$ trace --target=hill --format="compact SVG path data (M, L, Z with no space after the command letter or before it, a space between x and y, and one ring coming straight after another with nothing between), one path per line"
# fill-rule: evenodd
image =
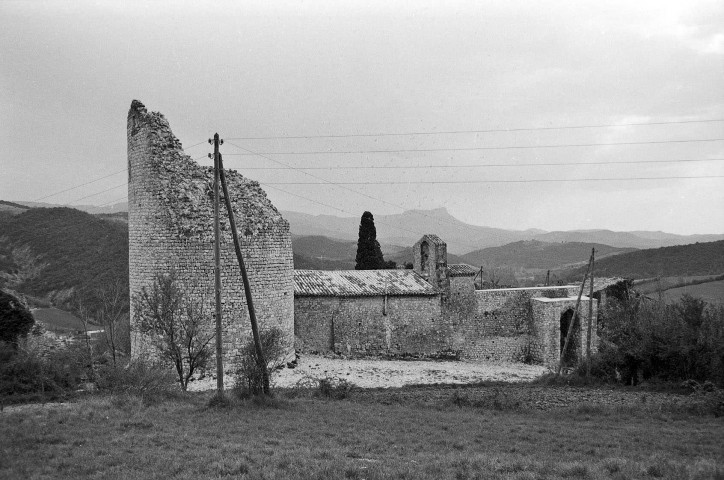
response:
M720 234L702 235L679 235L662 232L639 231L621 232L606 230L545 231L536 229L520 230L509 230L468 224L455 218L444 208L429 210L411 210L392 215L375 215L378 238L381 244L412 245L425 233L436 233L448 244L448 253L462 254L490 247L495 247L526 240L536 240L549 243L571 242L601 244L619 248L634 248L645 249L712 241L723 240L724 236ZM289 221L293 234L308 236L320 235L341 240L356 241L360 217L339 217L331 215L312 215L296 212L284 211L282 216Z
M310 257L296 253L294 253L293 256L294 268L297 269L322 270L350 270L355 268L355 261L343 260L328 260Z
M67 207L83 211L92 214L109 214L125 212L127 215L128 209L128 203L125 201L101 207L93 205L74 205L71 207L67 205L46 203L44 202L37 202L17 201L14 203L30 208L48 208Z
M514 241L533 238L541 230L515 231L467 224L450 215L445 208L430 210L412 210L392 215L375 215L375 225L377 229L377 237L381 244L400 245L412 245L419 240L422 235L428 233L435 233L441 236L448 246L448 252L458 254L471 251L481 247L502 245ZM340 217L329 215L320 215L316 216L302 213L285 211L281 214L289 221L293 234L306 236L319 235L356 242L359 228L360 217Z
M335 239L320 235L312 236L293 236L294 267L301 269L335 270L346 269L354 269L357 249L357 241ZM395 245L381 245L385 260L396 260L400 252L404 252L406 248ZM411 254L411 248L407 249Z
M385 260L390 260L395 261L399 265L403 265L406 263L413 263L413 247L407 247L395 253L389 255L385 253ZM452 264L467 263L463 258L459 256L454 254L448 253L448 264Z
M437 233L448 245L448 252L460 255L484 248L500 246L524 240L537 240L550 243L570 242L597 243L619 248L634 248L643 249L724 240L724 234L679 235L658 231L640 231L620 232L602 229L592 230L554 231L548 232L540 229L512 230L467 224L454 217L444 208L427 210L409 210L400 214L386 215L375 215L378 238L384 249L386 245L413 245L424 233ZM313 215L291 211L281 211L282 215L290 222L291 231L294 236L322 236L343 241L357 241L360 217L340 217L332 215ZM86 205L74 206L74 208L94 214L119 214L108 216L121 222L124 212L127 218L128 207L126 201L111 206L101 207ZM13 209L28 207L51 208L59 205L19 201L13 202L0 202L0 214L4 214L2 203L15 205Z
M17 203L1 200L0 201L0 213L13 215L21 213L30 208L29 207Z
M724 273L724 240L718 241L666 247L636 251L613 256L596 261L595 268L596 275L611 277L640 278L678 276L715 275ZM583 277L586 267L580 267L561 274L571 279Z
M31 208L20 214L0 217L0 286L6 285L24 294L49 299L58 307L72 311L76 309L78 300L91 309L97 306L94 293L99 286L119 281L128 288L128 229L126 223L100 218L72 208Z
M546 242L571 242L598 243L623 248L647 249L678 245L684 245L699 242L710 242L724 239L724 235L709 234L705 235L679 235L662 232L639 231L625 232L619 232L608 230L575 230L573 231L555 231L536 235L534 239Z
M633 251L633 249L618 248L596 243L571 242L565 243L554 243L533 240L516 242L498 247L491 247L474 251L462 256L463 261L472 265L487 265L504 266L516 269L539 269L543 270L561 268L567 265L585 263L590 255L591 249L596 248L598 258Z

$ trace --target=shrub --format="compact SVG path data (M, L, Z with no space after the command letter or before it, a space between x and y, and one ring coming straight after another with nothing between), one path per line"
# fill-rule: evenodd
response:
M243 397L249 395L258 395L264 392L264 375L271 379L274 372L283 367L287 354L286 337L283 331L276 326L259 331L259 337L266 365L262 366L259 361L253 337L249 339L241 349L241 359L236 373L235 390L237 395Z
M141 333L148 336L162 359L174 365L181 386L185 391L195 371L204 369L213 353L209 345L215 336L215 332L205 328L207 317L204 311L204 300L196 301L189 299L178 283L175 271L165 274L157 272L150 287L143 287L139 293L133 296L135 322Z
M35 321L32 315L25 305L17 298L9 293L0 290L0 341L5 342L17 346L18 339L27 336L33 328Z
M139 396L147 401L170 395L178 389L173 373L161 365L134 359L125 366L109 364L99 367L97 374L97 387L101 391L117 394L125 394Z
M217 392L211 397L207 403L208 408L227 408L231 406L231 402L228 396L227 396L222 392Z
M604 327L601 331L602 345L597 361L599 370L595 375L610 379L618 371L625 384L637 384L639 370L643 373L644 379L655 378L668 381L691 379L702 381L708 380L724 385L724 307L709 305L699 299L684 294L679 301L671 305L641 298L617 300L612 299L602 313Z
M345 379L328 377L319 380L319 393L324 397L339 400L347 398L351 395L354 385Z
M78 344L71 344L52 350L43 352L38 348L34 348L26 343L21 344L13 355L9 355L7 345L3 347L1 355L5 360L0 363L0 396L11 401L25 401L38 399L46 397L55 398L75 392L81 384L89 379L92 375L92 362L88 351L84 345Z

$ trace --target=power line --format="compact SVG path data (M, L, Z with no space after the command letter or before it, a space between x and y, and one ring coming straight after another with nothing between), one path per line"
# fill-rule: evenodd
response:
M715 142L724 140L724 138L716 138L712 139L671 140L655 141L621 142L589 143L518 146L517 145L490 147L439 148L419 149L400 149L378 150L360 150L334 151L330 150L324 151L294 152L266 152L225 154L228 155L243 156L266 155L313 155L346 154L381 153L429 152L465 151L524 149L555 148L604 146L631 145L666 144L681 143Z
M56 195L70 191L96 182L110 177L118 174L127 170L127 168L118 171L96 179L91 181L74 186L39 198L32 201L37 202L51 197Z
M587 162L562 162L540 163L498 164L469 164L447 165L421 165L393 166L389 165L377 166L362 166L358 165L352 166L303 167L295 167L299 170L338 170L367 169L420 169L443 168L476 168L499 167L519 167L542 166L580 166L591 165L628 164L669 163L701 162L712 161L724 161L724 158L715 158L711 159L689 159L657 160L609 161ZM287 170L289 167L244 167L245 170Z
M116 204L122 201L127 201L127 195L125 196L120 198L104 204L98 206L99 208L107 206L114 204Z
M358 213L354 213L331 205L308 198L268 184L260 183L262 185L266 186L275 190L283 192L295 197L303 199L322 206L328 207L341 212L354 216L358 215ZM425 233L418 232L384 222L376 218L375 223L378 224L384 225L397 230L403 231L417 235L425 235ZM478 249L481 247L464 243L462 244L474 249ZM420 212L412 212L416 214Z
M190 146L181 149L184 150L185 152L185 150L193 148L200 145L205 144L208 142L206 141L203 141L196 143Z
M70 205L81 200L95 196L124 186L127 186L128 184L129 183L125 182L124 183L93 194L88 195L71 201L72 202L68 202L68 205Z
M74 190L81 187L89 185L118 174L127 171L127 167L124 167L123 169L87 182L73 186L63 190L44 196L32 201L32 202L36 202L70 191ZM206 155L203 155L192 160L197 161L203 158L206 158ZM207 142L202 142L191 147L202 144ZM98 192L103 194L105 192Z
M259 140L282 139L302 139L325 138L340 138L373 137L404 136L423 135L460 134L534 131L577 129L621 127L640 126L682 124L705 123L722 122L724 119L704 119L702 120L671 121L665 122L653 122L606 124L585 125L567 126L535 127L489 129L479 130L460 130L452 131L388 133L360 134L318 135L286 136L235 137L226 140Z
M583 178L561 179L538 179L516 180L474 180L452 181L394 181L372 182L339 182L333 184L337 185L405 185L428 184L473 184L496 183L534 183L557 182L618 181L657 180L684 179L705 179L724 178L724 175L712 175L708 176L675 176L653 177L633 177L611 178ZM264 185L322 185L325 183L313 182L269 182Z
M294 170L299 171L305 175L315 178L323 182L368 198L381 203L389 205L404 211L408 209L400 205L383 200L344 186L337 182L332 182L326 179L308 173L298 168L289 165L282 162L260 154L257 155L261 157ZM429 218L439 223L441 221L455 226L459 226L457 224L427 215L421 212L414 212L424 217ZM251 153L252 151L228 141L227 139L226 143L245 151Z

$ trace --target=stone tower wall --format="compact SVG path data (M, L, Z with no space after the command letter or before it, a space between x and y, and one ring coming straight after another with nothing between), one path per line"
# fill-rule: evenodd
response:
M214 327L214 295L213 208L212 199L213 169L199 165L185 154L162 114L148 113L141 102L134 101L128 114L129 234L129 283L131 296L152 283L155 275L175 270L179 282L192 300L203 301L209 329ZM293 348L293 259L289 226L269 200L258 184L232 171L227 171L227 180L260 327L278 326L286 333L290 353ZM241 347L251 336L247 305L223 199L221 206L221 238L223 347L225 369L233 370ZM147 340L134 329L132 304L132 355L137 357L150 352Z
M432 285L440 290L446 299L450 289L450 281L448 276L447 253L447 247L445 242L435 235L427 235L423 236L413 247L413 270L419 274L424 278ZM427 259L423 259L422 252L422 248L423 244L427 244Z

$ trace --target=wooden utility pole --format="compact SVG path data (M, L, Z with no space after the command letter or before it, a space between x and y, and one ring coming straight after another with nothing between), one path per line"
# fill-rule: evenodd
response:
M590 379L591 363L591 341L592 329L593 307L594 281L594 276L595 248L592 248L590 263L590 280L589 299L589 312L587 326L586 362L586 379Z
M572 318L569 325L568 330L563 348L561 352L558 366L556 374L559 375L561 371L564 359L566 353L571 339L579 309L582 295L585 285L586 280L591 270L591 263L592 259L590 259L587 270L584 276L579 292L573 314Z
M233 211L226 181L221 154L218 154L218 160L220 176L226 207L228 212L230 225L236 253L242 277L249 312L250 320L257 358L257 362L262 372L263 388L263 393L267 395L270 393L270 389L267 365L262 348L252 295L245 265L242 254Z
M220 248L219 202L220 159L219 146L224 141L220 141L218 133L215 133L213 140L214 150L214 178L213 193L214 197L213 201L214 211L214 246L215 268L215 295L216 343L217 388L217 393L222 396L224 388L223 369L221 324L222 326L221 299ZM208 143L212 143L211 139Z
M548 270L547 273L546 277L545 286L549 286L550 282L550 270Z

